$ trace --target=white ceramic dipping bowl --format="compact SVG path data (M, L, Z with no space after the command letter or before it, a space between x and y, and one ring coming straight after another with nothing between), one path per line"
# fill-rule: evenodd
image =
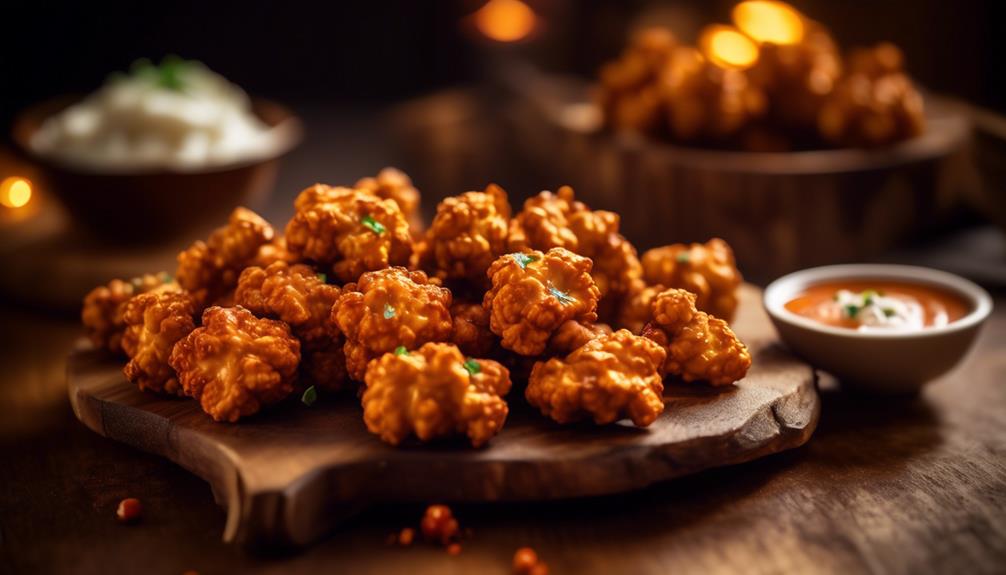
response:
M952 274L922 267L880 264L854 264L819 267L795 272L775 280L764 290L763 304L784 343L813 365L837 376L843 384L865 391L888 394L917 392L924 383L950 370L964 357L992 308L992 299L986 291L972 282ZM814 284L841 280L887 280L934 286L958 295L970 308L965 316L947 325L908 332L861 331L825 325L787 310L785 304Z

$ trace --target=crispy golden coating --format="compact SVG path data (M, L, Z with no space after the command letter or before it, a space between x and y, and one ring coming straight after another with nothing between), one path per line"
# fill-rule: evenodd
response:
M252 211L239 206L231 214L227 225L216 229L205 242L197 241L178 255L177 281L182 287L193 295L201 305L205 306L224 295L235 287L240 272L255 259L261 247L272 240L274 233L270 224Z
M924 131L925 119L923 100L909 76L902 71L902 53L893 44L883 43L872 48L853 52L847 65L849 72L841 79L822 105L817 124L823 138L833 144L844 146L872 147L885 145L917 136Z
M169 358L176 343L195 329L195 318L198 312L197 303L188 293L175 291L161 292L154 291L138 295L128 301L122 317L126 327L122 340L122 347L130 359L124 369L125 376L142 390L181 395L182 391L174 369L169 364Z
M287 248L285 237L281 236L275 238L271 241L262 245L253 259L249 264L260 267L266 267L275 262L280 261L292 264L296 262L296 258Z
M483 192L469 192L443 200L438 206L437 213L427 234L427 243L431 253L438 277L467 279L481 284L486 282L486 271L494 260L507 251L506 241L510 215L510 208L505 190L494 184L489 184Z
M617 326L638 335L646 324L652 320L652 302L659 293L666 289L661 285L647 285L641 280L634 283L627 296L622 300L618 313Z
M660 293L652 303L653 321L644 328L642 335L651 339L666 349L667 355L663 367L663 373L680 377L685 381L704 381L715 386L729 385L745 376L751 364L751 357L746 347L732 331L726 322L696 309L694 293L679 289L671 289Z
M413 233L421 232L423 228L421 214L419 210L421 197L408 175L394 167L385 167L374 177L361 178L354 187L358 189L363 189L383 199L391 199L397 204L408 222Z
M81 313L81 319L90 340L95 347L117 354L123 353L121 341L125 327L123 315L126 302L136 295L153 291L176 291L180 289L167 273L147 274L128 281L113 279L106 285L96 287L85 296Z
M743 279L737 267L732 250L726 242L718 238L714 238L703 244L676 244L651 249L644 253L642 259L644 278L648 284L687 290L696 294L697 308L728 322L732 321L738 304L738 289Z
M450 309L453 320L453 327L450 341L458 347L464 354L475 357L486 357L495 349L497 339L490 328L490 314L481 304L455 300Z
M526 200L522 210L511 220L508 236L509 251L516 252L531 249L546 251L554 247L562 247L577 253L578 239L569 226L568 220L571 214L587 210L585 205L575 200L573 190L568 186L563 186L555 193L544 191Z
M308 382L329 390L338 390L345 386L346 378L342 336L337 327L329 322L332 307L341 294L341 288L326 283L313 268L302 264L291 265L279 260L266 268L254 267L246 268L240 277L234 301L258 316L274 318L289 324L295 336L300 340L302 356L301 373Z
M609 325L602 323L583 323L572 320L563 323L556 331L549 341L546 351L546 355L566 355L590 341L606 335L610 335L613 331Z
M566 321L572 320L590 324L597 320L596 310L599 291L590 275L591 261L562 248L554 248L545 253L534 251L504 255L493 263L488 272L493 287L485 294L483 305L490 313L490 329L502 339L501 346L522 355L539 355L545 350L549 340Z
M366 372L366 388L362 397L365 422L370 432L380 436L383 441L396 445L412 434L422 441L462 434L467 435L474 447L482 446L500 431L508 413L508 406L501 396L508 393L511 385L508 370L494 360L466 359L455 345L443 343L427 343L418 349L404 354L388 353L371 363Z
M641 30L632 37L627 47L618 59L604 65L600 71L597 99L607 125L613 129L643 133L652 133L661 130L664 95L660 87L661 80L680 45L668 30L654 27Z
M401 346L411 350L428 342L450 341L452 333L452 320L450 312L452 297L450 290L432 284L424 272L407 270L401 266L363 274L357 284L346 284L331 313L331 321L346 335L345 351L348 373L354 380L363 381L368 361Z
M295 201L296 212L286 227L287 249L300 259L313 261L326 268L330 266L336 278L343 282L356 281L363 272L409 264L412 248L409 227L399 207L393 200L380 198L367 191L331 187L318 184L303 191Z
M665 408L662 398L663 386L660 368L664 362L666 354L663 348L647 338L636 336L625 330L619 331L593 339L563 359L555 358L535 365L525 392L528 402L559 423L568 423L589 417L597 424L611 423L623 418L629 418L636 425L645 427L652 423Z
M198 399L204 411L217 421L235 422L242 417L250 416L264 407L281 401L293 392L300 358L300 343L291 333L289 326L281 321L257 318L249 311L241 307L225 308L215 306L205 309L202 318L202 326L194 330L178 342L170 356L170 364L176 370L185 395Z

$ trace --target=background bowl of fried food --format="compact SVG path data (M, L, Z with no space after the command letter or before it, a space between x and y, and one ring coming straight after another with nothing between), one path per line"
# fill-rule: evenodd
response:
M258 205L274 185L280 159L300 142L302 130L299 119L286 107L268 100L252 99L252 111L274 131L276 145L267 156L229 164L185 171L162 168L110 172L73 166L44 157L32 151L30 141L46 119L78 101L79 97L62 97L38 104L25 110L15 119L12 136L21 154L35 166L40 185L58 198L70 213L74 222L101 238L113 241L148 242L179 236L225 218L234 205Z

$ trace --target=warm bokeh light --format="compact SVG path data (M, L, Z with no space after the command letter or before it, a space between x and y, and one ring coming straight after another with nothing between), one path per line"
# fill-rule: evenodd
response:
M713 63L720 67L727 68L743 69L751 67L757 60L759 52L758 44L731 26L719 25L713 25L706 28L700 36L699 44L703 54Z
M793 44L800 42L804 35L804 24L802 15L792 7L782 2L761 0L751 0L740 3L733 8L732 17L734 24L745 34L760 43Z
M512 42L520 40L526 37L531 33L535 26L536 17L532 9L519 0L490 0L474 14L475 23L480 32L491 39L502 42Z
M25 206L30 202L32 195L32 187L30 181L24 178L18 177L9 177L0 182L0 204L10 208L19 208Z

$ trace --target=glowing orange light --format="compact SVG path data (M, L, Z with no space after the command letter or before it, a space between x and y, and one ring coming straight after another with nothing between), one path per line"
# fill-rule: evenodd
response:
M535 25L536 18L532 9L519 0L490 0L474 14L476 27L486 36L494 40L502 42L513 42L523 39L531 33Z
M756 62L759 54L759 49L756 43L742 33L730 26L720 25L711 25L704 30L700 36L699 45L703 53L710 61L718 66L725 68L743 69L748 68Z
M760 43L793 44L800 42L804 36L804 19L798 11L783 2L763 0L751 0L742 2L735 6L732 12L732 18L735 25L745 34Z
M24 178L18 177L9 177L0 182L0 204L10 208L19 208L25 206L30 202L32 195L32 187L30 181Z

